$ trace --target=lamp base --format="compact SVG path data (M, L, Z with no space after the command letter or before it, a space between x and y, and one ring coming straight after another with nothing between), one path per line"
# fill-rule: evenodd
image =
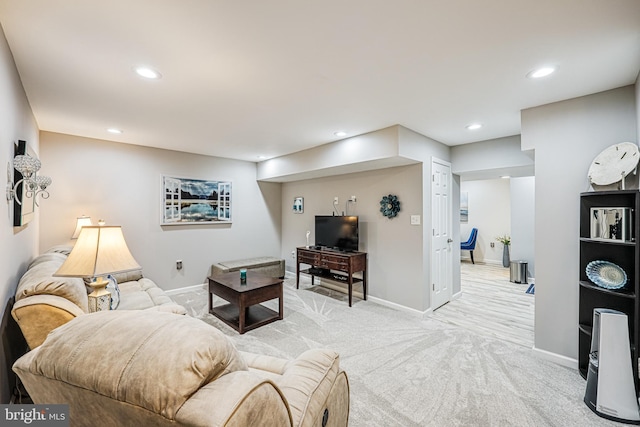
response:
M111 309L111 293L106 290L106 286L109 282L102 277L99 277L94 279L89 285L94 289L88 296L88 301L89 311L92 312L102 311Z

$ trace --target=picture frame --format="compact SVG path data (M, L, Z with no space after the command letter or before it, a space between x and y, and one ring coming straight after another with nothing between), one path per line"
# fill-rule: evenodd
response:
M468 192L461 192L460 195L460 222L463 223L468 223L469 206L468 203Z
M293 212L296 214L302 214L304 211L304 198L302 197L295 197L294 199L293 208Z
M212 180L178 177L167 175L162 175L162 190L161 225L219 224L228 224L232 222L232 182L223 180Z

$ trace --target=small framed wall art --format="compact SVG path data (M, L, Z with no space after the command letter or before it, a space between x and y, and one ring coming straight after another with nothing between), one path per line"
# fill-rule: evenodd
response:
M295 197L294 199L293 208L293 212L297 214L300 214L304 212L304 198L302 197Z

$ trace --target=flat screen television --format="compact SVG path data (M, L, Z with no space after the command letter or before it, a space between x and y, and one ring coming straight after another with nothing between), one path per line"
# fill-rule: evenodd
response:
M315 244L318 246L336 249L344 251L357 251L359 243L358 230L358 216L315 216Z

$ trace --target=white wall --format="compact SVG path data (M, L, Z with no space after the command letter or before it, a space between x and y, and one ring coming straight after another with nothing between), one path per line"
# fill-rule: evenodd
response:
M548 352L573 360L577 358L578 338L579 222L579 194L589 189L587 171L594 157L609 145L625 141L636 141L637 123L635 92L633 85L622 88L524 110L521 114L522 138L523 149L535 149L536 164L535 187L535 258L536 262L535 323L535 348Z
M460 224L460 236L463 241L467 240L473 227L478 228L478 235L474 257L475 261L502 265L503 245L495 239L499 236L511 235L511 210L510 183L508 179L492 179L494 180L462 181L460 187L460 192L467 192L469 201L469 222ZM470 259L469 251L462 251L461 255L462 259ZM494 243L493 249L490 244Z
M525 261L528 263L528 277L535 277L535 177L510 178L511 220L511 235L512 239L511 252L511 259Z
M14 296L17 283L30 261L38 252L37 238L38 234L38 210L34 220L23 228L13 228L13 203L5 202L0 217L0 300L3 314L1 328L2 338L0 345L0 403L8 403L14 376L7 365L11 366L11 360L7 361L11 348L5 347L5 339L11 339L6 336L6 323L10 317L10 311L7 305L10 299ZM3 32L0 32L0 101L0 166L5 177L8 163L12 161L14 153L14 143L23 139L38 153L39 147L38 129Z
M83 214L90 215L94 222L101 218L109 225L121 225L130 250L143 269L145 275L156 281L164 290L204 283L214 262L264 255L275 256L280 255L281 193L280 184L256 182L256 163L218 158L44 132L41 135L41 159L53 180L50 198L42 203L41 214L40 246L44 249L54 245L68 243L75 224L75 218ZM233 190L233 223L225 225L200 225L160 226L162 200L161 179L162 174L190 178L232 180ZM176 270L176 260L183 260L183 270Z
M355 194L357 203L349 203L348 214L359 216L360 251L368 252L368 295L421 311L426 310L421 305L421 297L426 287L423 278L423 226L410 225L410 215L422 215L422 164L373 171L300 181L282 184L282 222L283 226L282 241L282 257L286 259L288 270L295 271L296 265L291 253L297 247L306 245L305 231L311 231L310 243L315 244L314 215L331 215L333 211L333 200L336 195L339 199L339 215L345 210L345 201ZM379 202L382 196L390 194L398 195L402 209L396 218L389 219L381 215ZM295 197L304 197L304 214L293 214L292 205Z

